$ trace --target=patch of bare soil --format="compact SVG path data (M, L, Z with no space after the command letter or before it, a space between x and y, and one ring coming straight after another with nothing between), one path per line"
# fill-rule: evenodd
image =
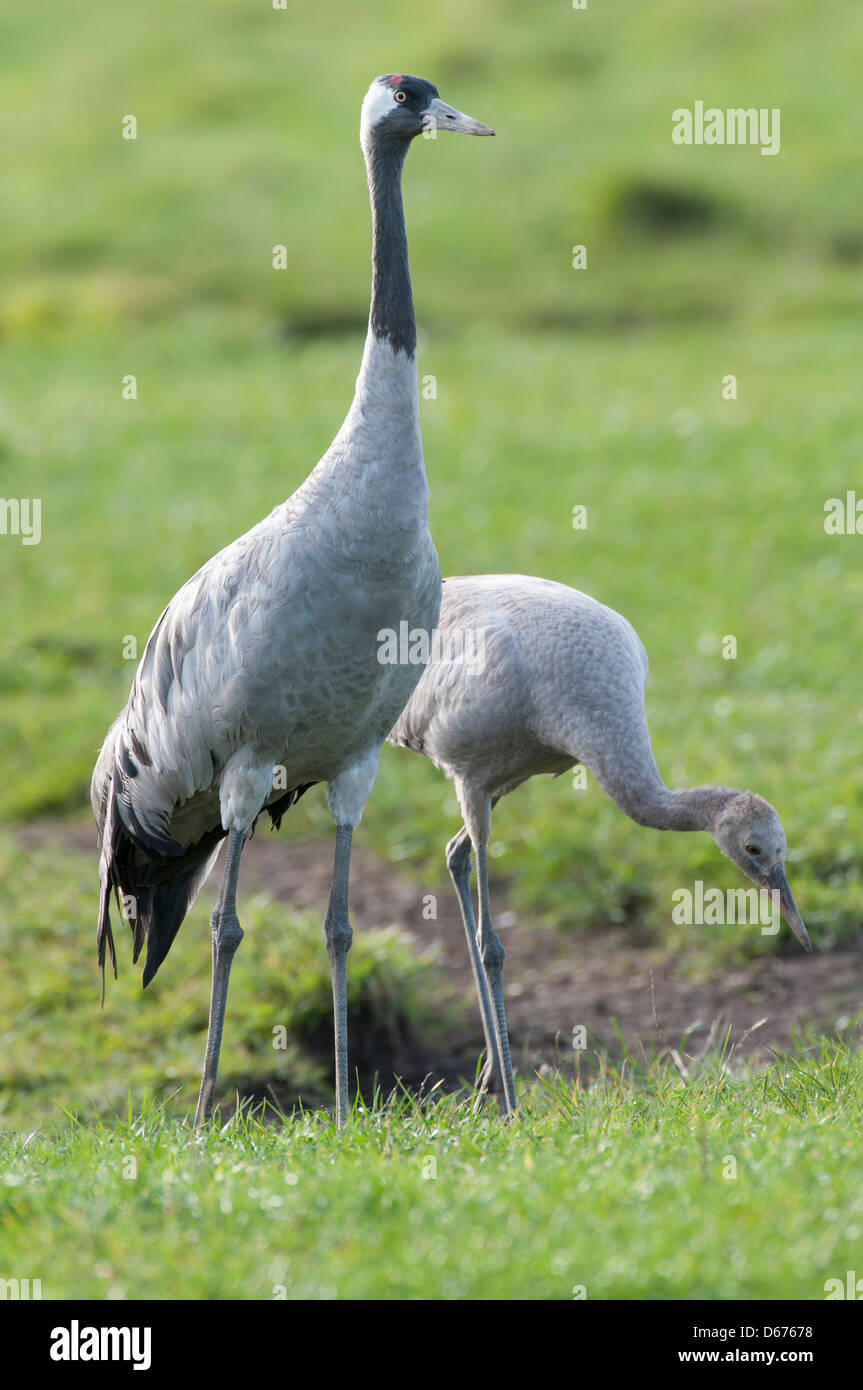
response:
M572 1027L582 1025L587 1029L587 1047L621 1052L612 1021L616 1020L631 1051L679 1047L684 1034L689 1034L691 1051L700 1052L711 1033L721 1041L730 1025L738 1054L765 1058L791 1043L793 1031L809 1025L829 1032L863 1008L863 941L824 955L799 953L771 956L726 969L704 982L688 979L657 945L640 945L626 929L598 929L591 933L568 934L517 919L509 907L504 883L491 888L496 925L507 952L504 985L514 1064L527 1077L543 1065L572 1061ZM380 1057L381 1077L393 1071L416 1084L429 1071L433 1079L472 1075L483 1039L459 906L449 880L436 886L437 920L423 920L423 901L429 886L412 883L371 853L356 847L352 867L352 919L357 933L370 926L397 926L423 950L436 943L441 993L448 1002L463 1003L464 1026L456 1028L449 1057L434 1057L419 1051L401 1058L402 1069ZM333 847L324 839L300 844L260 833L247 847L246 882L299 907L323 911L328 896ZM766 1022L744 1037L765 1016Z
M500 881L491 888L496 924L506 949L505 992L514 1064L524 1077L545 1065L573 1065L572 1030L579 1025L586 1027L588 1052L604 1047L619 1056L620 1047L612 1021L616 1020L632 1053L679 1046L687 1034L686 1051L700 1052L712 1033L721 1041L730 1026L737 1054L767 1060L771 1052L790 1045L794 1030L809 1026L828 1032L859 1016L863 1003L863 939L823 955L792 952L721 969L709 980L693 980L655 944L645 945L621 927L569 935L515 918L507 902L506 885ZM358 843L352 857L352 918L357 934L368 928L396 926L415 942L419 952L437 945L438 992L456 1016L445 1053L430 1051L421 1038L400 1039L360 1036L354 1027L350 1040L352 1064L358 1066L364 1091L376 1075L386 1088L396 1075L414 1087L425 1078L450 1084L473 1075L483 1039L459 907L448 878L435 886L437 919L425 921L422 908L430 887L412 882ZM269 893L297 909L324 913L330 886L333 844L329 838L301 842L259 830L245 849L240 889ZM65 824L51 832L71 849L92 851L94 835L89 826ZM44 842L44 827L21 827L20 841Z

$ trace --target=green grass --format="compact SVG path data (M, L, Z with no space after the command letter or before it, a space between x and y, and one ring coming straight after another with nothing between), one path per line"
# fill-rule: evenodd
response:
M131 967L128 928L114 918L120 978L107 977L105 1011L99 1009L100 982L90 933L80 929L91 913L92 865L85 856L43 850L24 856L4 837L0 841L0 955L5 963L0 980L0 1127L42 1123L63 1109L84 1115L111 1114L130 1092L162 1102L169 1114L188 1114L198 1088L207 1022L209 965L207 910L202 903L174 944L168 966L146 992L141 991L140 968ZM219 1079L225 1095L270 1086L284 1100L326 1105L331 1099L332 998L329 966L320 917L292 912L265 893L245 896L246 937L232 973L229 1030ZM435 1000L433 954L420 952L395 928L360 931L350 957L349 1004L352 1022L365 1047L388 1056L418 1039L440 1049L455 1017ZM351 1063L365 1072L367 1061L355 1053ZM9 887L14 881L18 897L10 902Z
M49 1131L1 1141L0 1218L3 1270L43 1281L43 1298L383 1298L670 1299L713 1298L824 1299L824 1282L860 1265L863 1205L854 1135L861 1123L863 1056L827 1042L797 1060L782 1058L763 1075L729 1073L719 1058L703 1061L686 1083L671 1066L654 1063L633 1079L611 1070L589 1091L550 1081L522 1091L522 1119L509 1125L491 1114L473 1116L469 1100L452 1097L420 1105L402 1098L355 1108L341 1136L321 1114L295 1114L285 1126L262 1127L245 1114L200 1137L154 1110L125 1110L104 1125L57 1124Z

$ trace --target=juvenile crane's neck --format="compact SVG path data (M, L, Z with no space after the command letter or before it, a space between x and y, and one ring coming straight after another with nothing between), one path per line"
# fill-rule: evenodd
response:
M631 787L612 791L613 798L629 817L641 825L664 830L687 831L705 831L713 833L722 813L731 801L740 794L736 789L710 785L704 785L689 789L671 789L664 784L657 773L657 779L646 786L635 790Z

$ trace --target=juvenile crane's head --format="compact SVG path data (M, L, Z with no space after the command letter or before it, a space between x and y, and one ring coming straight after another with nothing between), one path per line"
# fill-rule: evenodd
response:
M807 951L813 950L806 928L798 911L785 873L786 839L780 817L770 803L754 793L744 792L736 795L725 805L713 827L714 838L722 853L734 862L747 877L759 887L778 892L781 912L797 938Z
M491 128L453 108L441 100L436 87L425 79L405 74L388 74L375 79L369 88L362 105L361 122L361 139L364 143L370 136L391 138L407 141L424 132L447 131L471 135L490 136L495 134Z

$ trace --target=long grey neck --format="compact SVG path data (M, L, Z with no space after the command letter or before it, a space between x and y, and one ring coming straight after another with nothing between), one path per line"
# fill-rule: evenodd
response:
M360 515L369 534L374 536L374 554L405 549L405 534L427 541L428 488L423 459L419 415L415 348L416 334L400 177L409 143L371 130L363 135L373 222L373 273L369 327L352 405L336 438L305 484L313 492L326 488L330 514L337 519L342 508L355 534Z
M373 131L365 138L364 147L372 211L373 233L372 263L373 267L371 304L369 326L375 337L388 341L393 351L413 357L416 350L416 328L401 183L403 166L409 146L407 140L382 135Z
M631 787L619 788L606 785L606 789L618 805L628 816L639 824L659 829L681 831L706 831L713 833L720 816L729 803L740 794L735 788L705 785L690 789L669 789L657 774L656 781L651 780L646 786L635 789Z

